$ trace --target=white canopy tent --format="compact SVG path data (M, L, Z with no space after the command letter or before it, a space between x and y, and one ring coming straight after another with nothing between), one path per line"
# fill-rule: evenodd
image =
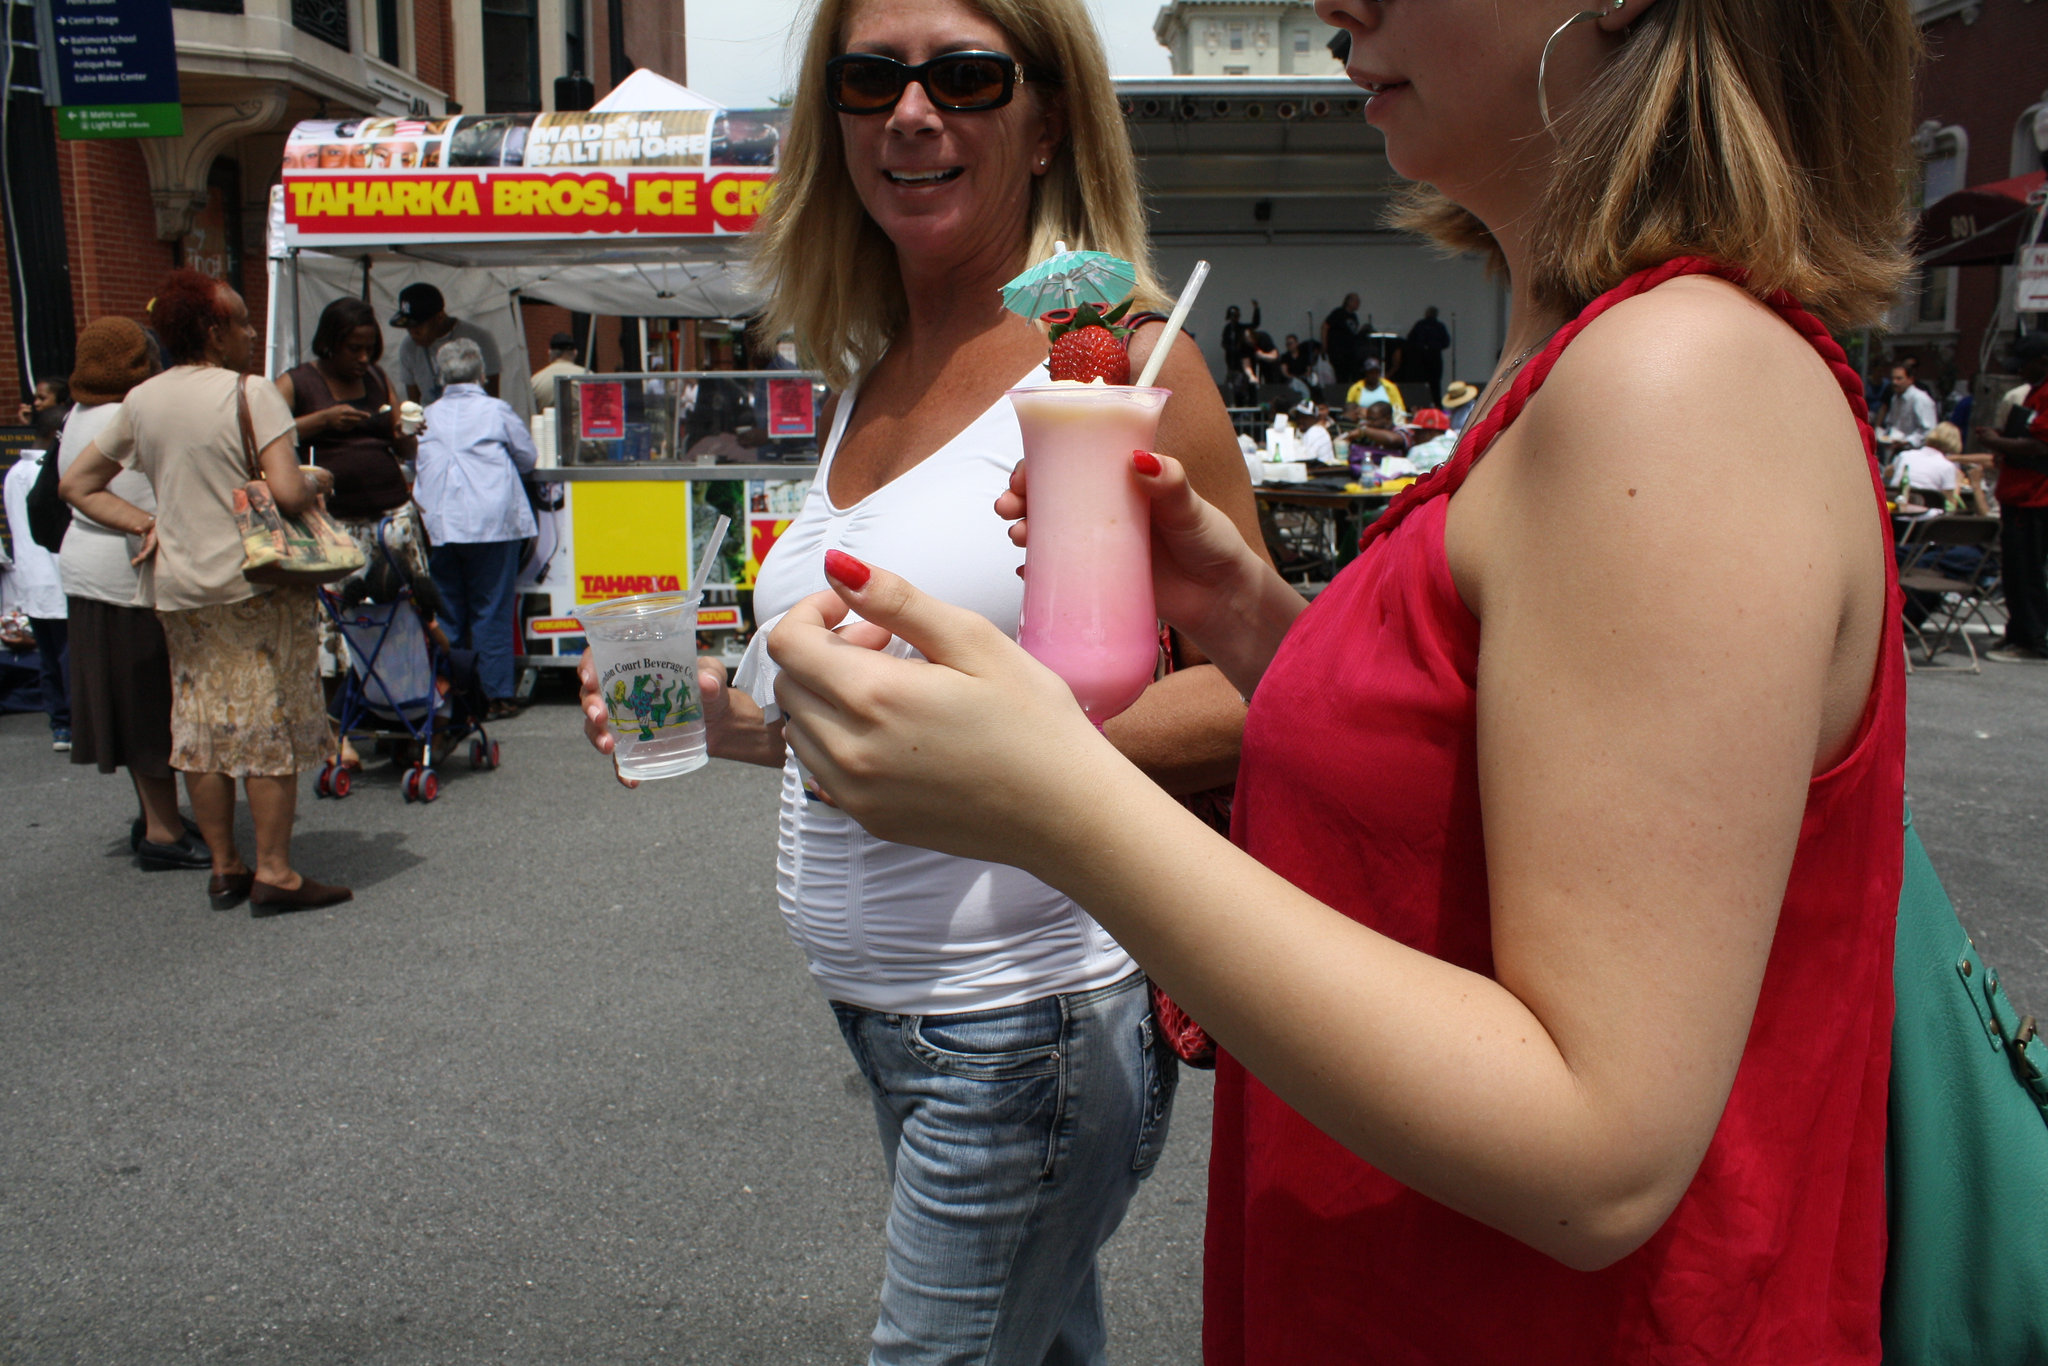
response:
M732 112L653 72L638 71L589 112L426 121L373 120L301 123L288 142L284 183L273 190L269 213L270 373L280 374L303 358L322 308L339 297L365 296L382 319L391 316L402 288L420 280L440 288L450 313L486 328L498 343L506 375L528 364L517 301L527 298L598 316L729 319L758 311L764 301L749 281L742 247L771 173L779 129L775 114ZM503 395L521 409L531 400L524 385L507 384ZM392 365L400 335L389 330L385 364Z

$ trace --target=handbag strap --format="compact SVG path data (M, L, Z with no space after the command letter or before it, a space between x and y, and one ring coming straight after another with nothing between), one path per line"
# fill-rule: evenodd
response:
M263 478L254 431L251 411L247 396L247 375L237 375L237 401L240 435L252 482Z

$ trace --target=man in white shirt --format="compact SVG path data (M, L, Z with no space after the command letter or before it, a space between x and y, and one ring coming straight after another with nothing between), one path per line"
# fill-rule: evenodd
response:
M71 714L68 693L68 611L55 556L34 541L28 530L27 497L46 459L55 460L54 451L26 450L6 472L4 483L4 508L14 544L14 562L7 572L9 605L18 605L28 618L37 648L44 706L51 729L53 750L67 753L71 748Z
M521 480L536 464L537 452L528 428L508 404L486 393L479 383L485 362L479 348L466 337L444 342L434 357L447 386L442 398L428 409L419 444L414 492L431 545L428 568L446 606L440 622L454 647L474 649L483 689L493 701L489 715L495 719L518 710L514 701L515 589L521 544L536 533L537 525Z
M556 403L556 377L587 374L591 372L579 363L579 347L572 333L555 333L550 342L550 362L531 376L534 412L549 410Z
M1292 420L1298 429L1302 460L1311 465L1335 463L1335 453L1326 410L1314 403L1306 401L1292 409Z
M400 379L412 401L430 405L441 398L445 381L434 363L442 344L459 337L473 342L483 359L481 386L490 397L498 397L501 366L497 346L490 334L480 327L446 314L444 295L432 284L416 283L400 291L397 309L389 323L404 330L407 336L400 343L397 356Z
M1933 396L1913 383L1910 370L1905 365L1895 365L1891 372L1891 394L1884 407L1876 437L1878 443L1892 451L1920 446L1939 419Z

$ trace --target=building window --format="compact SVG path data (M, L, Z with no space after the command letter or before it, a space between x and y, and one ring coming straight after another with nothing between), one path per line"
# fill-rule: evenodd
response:
M1946 268L1923 268L1919 273L1917 284L1918 294L1916 309L1916 321L1924 326L1943 327L1948 323L1950 270Z
M1242 51L1244 47L1245 31L1244 24L1237 22L1228 24L1228 46L1231 51Z
M571 75L590 75L591 69L586 50L586 28L584 0L562 0L564 53L564 72Z
M395 66L403 65L400 44L401 23L399 0L373 0L376 25L375 56L386 63Z
M243 289L242 206L238 163L227 158L217 158L209 169L205 204L194 212L191 226L177 244L177 263L220 281L239 291Z
M1306 29L1295 31L1293 49L1296 53L1306 53L1310 51L1310 34Z
M494 112L535 112L541 108L540 96L537 0L482 0L484 89L486 108Z
M346 0L291 0L292 23L294 27L345 51L350 49L349 21Z

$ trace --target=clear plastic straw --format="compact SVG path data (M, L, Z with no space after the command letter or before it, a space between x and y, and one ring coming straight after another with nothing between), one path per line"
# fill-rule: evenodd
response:
M1137 387L1150 387L1154 382L1210 270L1210 263L1206 260L1198 260L1188 281L1173 309L1160 340L1153 350L1136 383Z
M730 524L730 517L722 513L718 519L693 574L688 591L697 592L702 590L724 540Z

